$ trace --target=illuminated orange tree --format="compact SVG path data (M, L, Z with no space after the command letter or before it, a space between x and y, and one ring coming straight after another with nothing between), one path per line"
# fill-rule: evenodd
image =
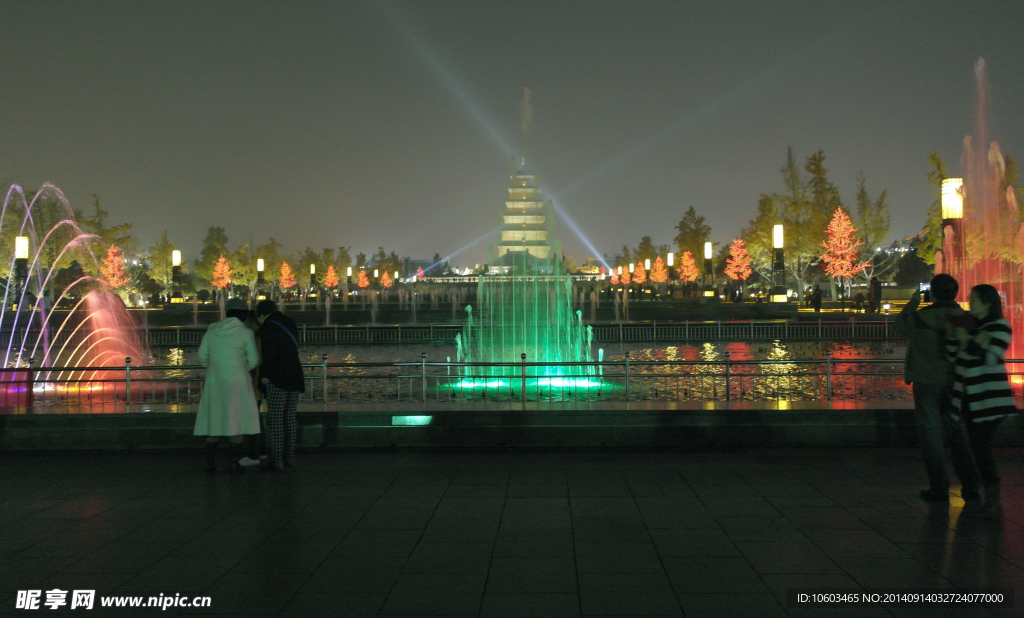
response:
M700 274L700 272L690 251L685 251L680 257L680 264L678 269L680 280L686 282L694 282Z
M644 266L643 262L638 262L635 267L632 277L633 282L639 284L644 284L647 280L647 272Z
M664 262L660 256L657 256L652 266L649 278L652 282L661 283L668 281L668 271Z
M124 260L119 248L111 244L103 261L101 268L101 278L113 289L119 288L129 283L130 279L127 275L124 266Z
M365 269L361 269L359 272L357 285L361 288L367 288L370 284Z
M613 270L611 273L610 282L613 285L619 285L620 281L619 277L616 271Z
M865 243L856 238L857 229L853 225L851 220L842 207L838 207L835 211L826 231L827 237L821 244L827 251L820 257L825 264L825 272L832 277L844 280L849 280L864 270L866 264L859 261L860 253L858 248Z
M419 280L423 279L425 275L422 267L419 267L416 276L418 280Z
M332 288L336 287L339 283L339 279L337 275L333 265L329 265L325 276L323 281L324 285L328 288Z
M387 270L385 270L380 278L381 285L385 288L389 288L393 285L392 280Z
M631 281L631 275L628 271L624 269L620 276L620 282L623 284L629 284Z
M213 269L212 285L221 290L223 290L231 284L232 270L225 256L220 255Z
M725 274L732 279L744 282L749 278L753 271L750 265L752 260L743 240L737 237L731 244L729 256L726 261Z
M279 287L283 289L288 289L293 287L297 284L292 270L290 266L287 262L282 262L280 269L280 276L278 280Z

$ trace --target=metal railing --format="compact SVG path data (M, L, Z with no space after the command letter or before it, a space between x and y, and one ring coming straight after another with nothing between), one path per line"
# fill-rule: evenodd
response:
M669 341L686 342L800 340L884 340L897 338L890 320L848 320L842 321L808 320L729 320L723 321L640 322L591 323L594 343ZM300 325L297 335L300 345L311 346L385 344L451 344L463 328L462 324L422 324L319 326ZM138 332L152 347L198 347L206 330L205 326L139 328ZM83 332L72 336L51 334L50 347L68 344L77 345L89 336ZM39 336L39 331L19 331L13 334L14 345L35 346ZM12 332L0 333L0 349L12 344Z
M329 405L358 406L366 404L431 402L476 407L489 407L510 402L588 402L833 401L910 401L901 360L856 360L842 359L786 360L731 361L726 353L723 361L631 361L627 353L623 361L579 363L532 363L523 358L519 363L471 363L427 362L425 353L419 362L381 363L327 363L304 365L306 389L299 401ZM10 393L30 387L34 407L81 406L86 413L91 406L127 405L128 411L143 410L151 404L198 404L203 389L204 369L198 366L134 366L128 358L122 367L47 367L19 370L18 382L0 383L0 407L19 405ZM1024 380L1024 361L1007 361L1016 397L1024 397L1020 385Z

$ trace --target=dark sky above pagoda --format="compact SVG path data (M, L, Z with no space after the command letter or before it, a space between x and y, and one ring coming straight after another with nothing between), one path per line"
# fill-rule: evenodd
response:
M1 44L5 91L0 102L0 177L32 188L50 180L62 188L75 206L89 206L89 194L99 194L113 221L131 221L145 246L163 229L193 258L208 225L224 226L233 245L274 235L288 250L341 245L369 253L379 245L414 258L456 253L454 264L483 262L487 242L495 242L510 155L522 155L518 124L523 86L531 88L536 132L529 161L591 247L564 221L557 232L576 260L651 235L657 243L670 243L674 225L690 204L707 217L717 241L732 239L754 214L759 193L776 190L787 144L802 157L821 147L846 203L853 202L855 174L864 171L872 194L888 188L895 238L918 232L931 199L926 155L936 148L957 173L962 139L973 128L973 66L978 56L986 57L994 104L990 132L1008 154L1024 156L1024 12L1014 0L973 3L939 0L721 2L576 2L543 0L536 2L4 2Z

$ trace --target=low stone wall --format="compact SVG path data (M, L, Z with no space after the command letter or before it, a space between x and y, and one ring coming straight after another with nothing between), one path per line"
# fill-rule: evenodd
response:
M850 407L805 401L798 409L723 403L708 407L661 404L640 405L550 406L529 404L502 411L457 411L408 406L353 410L302 409L299 413L299 447L311 449L351 448L600 447L799 446L914 446L918 438L912 410L905 407ZM195 413L190 411L159 411L144 413L86 414L0 414L0 451L200 448L203 440L192 435ZM995 441L1002 446L1024 446L1024 425L1019 416L1004 422ZM394 423L422 420L429 415L429 425L399 425Z

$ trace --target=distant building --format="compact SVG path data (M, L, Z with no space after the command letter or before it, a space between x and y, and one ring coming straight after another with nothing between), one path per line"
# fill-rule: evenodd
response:
M550 258L551 248L548 243L544 205L534 172L526 165L524 157L520 166L510 176L510 185L508 189L508 198L505 204L500 242L498 246L498 257L500 261L507 253L525 251L535 258L546 260Z

